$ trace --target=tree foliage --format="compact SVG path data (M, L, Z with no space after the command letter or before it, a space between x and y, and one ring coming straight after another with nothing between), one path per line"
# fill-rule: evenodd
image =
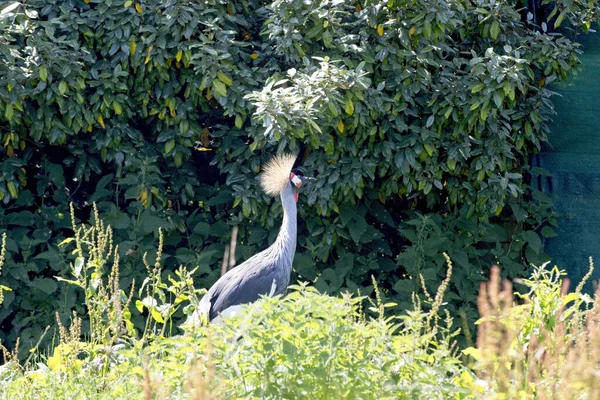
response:
M276 151L300 151L302 167L319 178L314 190L303 193L299 246L294 268L299 277L330 293L346 290L370 294L372 274L382 283L383 296L396 299L398 312L406 308L413 290L430 290L444 274L442 253L447 250L460 268L452 277L449 309L475 321L474 301L483 263L500 262L509 276L522 274L526 263L544 260L539 232L551 236L554 221L547 198L526 186L527 157L538 150L547 137L547 122L553 110L548 85L568 77L577 64L576 45L562 35L531 29L512 3L492 1L285 1L235 0L229 1L31 0L26 3L0 1L0 197L0 228L10 231L2 280L10 288L0 312L4 341L14 342L19 335L25 348L36 344L45 325L53 323L55 307L65 316L84 303L70 287L53 279L68 272L70 260L56 246L69 234L68 202L76 202L79 219L88 220L88 203L97 202L101 218L111 225L121 253L121 282L124 288L145 273L141 257L154 254L157 228L165 231L165 264L173 270L178 264L198 265L198 282L206 287L217 278L231 225L241 225L237 259L243 259L267 245L275 233L282 213L277 201L269 202L254 178L263 162ZM574 21L589 21L595 9L559 3L559 11Z

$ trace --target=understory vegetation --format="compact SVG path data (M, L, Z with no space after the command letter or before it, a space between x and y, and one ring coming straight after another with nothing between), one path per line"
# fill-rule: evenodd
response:
M483 285L478 300L480 318L477 346L461 351L456 346L452 318L444 306L444 300L454 268L446 257L447 276L435 293L427 295L427 300L414 295L412 307L402 316L389 316L394 305L384 303L377 289L375 300L349 294L339 297L324 295L305 283L294 286L286 297L265 298L247 307L235 317L225 318L222 323L188 330L185 335L166 337L162 334L172 321L147 315L146 328L140 336L131 328L132 313L127 311L132 296L114 284L119 275L118 247L112 245L110 228L97 219L94 225L75 228L76 236L69 241L77 255L67 282L85 294L89 315L82 318L74 313L66 326L57 315L59 329L54 338L55 348L49 352L36 348L25 363L19 363L17 352L3 348L4 365L0 366L0 399L52 398L125 399L137 398L220 399L250 398L273 399L442 399L517 398L521 399L596 398L600 395L600 357L596 350L600 344L600 288L594 299L581 292L582 283L570 294L562 271L537 267L530 278L520 282L522 295L514 299L512 285L502 280L498 266L492 269L490 282ZM161 263L148 267L149 274L140 291L146 293L143 303L161 310L193 304L200 293L193 287L193 275L182 268L164 284L160 279ZM82 335L85 324L90 326L91 335ZM428 301L431 307L425 311L422 304Z

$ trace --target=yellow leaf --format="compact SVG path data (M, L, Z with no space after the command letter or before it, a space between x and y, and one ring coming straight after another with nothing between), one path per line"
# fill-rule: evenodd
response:
M354 112L354 106L351 98L349 96L346 100L345 105L345 111L348 115L352 115Z
M100 127L105 128L105 124L103 120L102 114L99 114L98 119L97 117L97 122L102 126Z
M359 2L356 6L356 12L359 13L362 11L362 8Z
M252 53L250 56L251 59L256 60L259 56L260 55L256 53Z
M89 125L87 129L87 132L92 132L92 125Z
M226 9L227 9L227 13L230 15L234 15L235 13L235 9L229 4L227 4Z
M183 53L182 49L179 49L177 53L175 58L177 62L181 62L180 61L182 57Z
M129 0L124 3L124 8L127 8L131 6L133 2L132 0Z
M84 0L85 5L86 4L89 4L90 0Z
M69 238L65 239L58 244L59 247L69 243L75 240L74 236Z
M544 86L545 82L545 77L543 77L539 80L538 84L538 88L540 88L540 89Z
M7 88L10 93L12 91L12 87L9 83L7 87Z
M130 54L132 57L135 53L137 47L137 43L135 41L131 41L130 44Z
M138 13L142 14L143 11L142 8L141 4L136 4L135 7L138 12Z
M383 26L382 25L378 25L377 30L377 32L379 36L383 36L384 30Z
M147 64L150 60L150 54L154 46L150 46L148 49L146 58L145 59L144 64Z
M413 39L412 38L412 37L416 31L416 26L412 26L414 27L411 27L408 33L409 33L409 38Z
M148 191L145 189L141 191L139 195L139 199L142 201L142 205L145 206L146 206L147 201L148 197Z
M337 126L338 130L342 133L344 132L345 126L342 120L340 120Z

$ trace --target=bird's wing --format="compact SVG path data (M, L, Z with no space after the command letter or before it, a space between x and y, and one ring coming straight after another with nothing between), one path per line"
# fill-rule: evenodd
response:
M209 319L211 320L224 310L234 305L251 303L259 299L260 295L276 295L285 291L284 278L279 270L273 266L268 266L261 268L261 266L253 263L253 257L244 263L226 273L211 289L207 295L210 302Z

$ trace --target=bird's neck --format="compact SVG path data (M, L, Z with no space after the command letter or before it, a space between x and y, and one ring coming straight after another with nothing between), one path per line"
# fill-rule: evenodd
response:
M290 268L295 254L297 237L297 212L296 203L292 190L284 190L281 195L281 199L284 211L282 225L276 240L273 246L277 248L279 253L284 257L286 262L284 264Z

